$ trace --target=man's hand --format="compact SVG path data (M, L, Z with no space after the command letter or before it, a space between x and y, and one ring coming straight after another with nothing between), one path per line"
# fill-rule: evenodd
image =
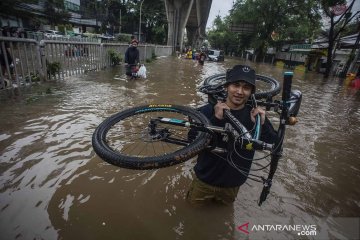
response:
M261 124L263 125L265 121L265 119L266 111L263 109L259 107L255 108L253 108L251 112L251 118L252 122L255 122L255 118L257 114L260 114L261 120Z
M225 102L218 101L218 103L214 106L215 116L217 119L221 120L223 119L223 115L224 109L230 110L230 109L226 104Z

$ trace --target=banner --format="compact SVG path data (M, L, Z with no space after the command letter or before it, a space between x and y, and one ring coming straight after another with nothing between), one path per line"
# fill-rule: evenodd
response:
M346 11L347 7L346 4L340 4L332 7L330 7L330 11L336 16L338 16L342 14Z

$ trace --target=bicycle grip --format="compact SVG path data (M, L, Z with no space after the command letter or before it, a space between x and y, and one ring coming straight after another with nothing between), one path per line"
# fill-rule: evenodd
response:
M285 72L284 75L283 88L282 95L282 99L283 101L287 101L290 98L291 94L291 89L293 74L293 72Z

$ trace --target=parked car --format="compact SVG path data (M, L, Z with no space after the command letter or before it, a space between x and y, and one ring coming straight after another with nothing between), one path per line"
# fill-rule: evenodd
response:
M44 36L48 38L54 38L65 37L60 31L52 30L47 30L44 32Z
M221 50L209 50L208 53L208 60L213 61L224 61L224 52Z
M115 38L115 37L109 34L104 34L100 35L100 38L104 40L114 40Z

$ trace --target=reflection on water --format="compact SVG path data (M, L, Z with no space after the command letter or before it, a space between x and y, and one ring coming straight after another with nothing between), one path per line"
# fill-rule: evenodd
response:
M36 86L29 92L8 100L2 99L0 126L0 187L0 225L1 239L57 239L78 239L237 239L248 237L237 230L237 226L249 222L253 224L269 219L267 224L278 221L287 224L314 224L323 229L332 229L324 238L347 236L337 221L325 221L330 217L358 217L360 212L359 187L360 154L356 145L360 140L360 123L359 94L349 89L338 79L323 80L320 75L296 72L293 82L293 88L303 91L303 100L299 115L299 123L287 129L283 158L280 163L271 193L261 208L256 205L262 186L250 181L241 187L238 198L233 207L210 206L203 209L195 209L187 204L184 199L191 180L194 160L172 167L157 170L139 171L118 168L108 164L95 155L91 145L91 136L96 126L107 117L128 107L151 103L170 103L196 107L206 102L206 97L195 90L206 77L222 72L241 61L232 58L220 63L206 62L203 67L191 60L172 58L162 58L147 65L148 79L128 80L121 66L105 71L92 73L47 86L52 91L46 91ZM281 79L283 70L266 64L253 65L259 73ZM293 232L281 232L274 234L264 232L251 238L294 238L298 236ZM270 115L271 120L276 121L276 115Z

